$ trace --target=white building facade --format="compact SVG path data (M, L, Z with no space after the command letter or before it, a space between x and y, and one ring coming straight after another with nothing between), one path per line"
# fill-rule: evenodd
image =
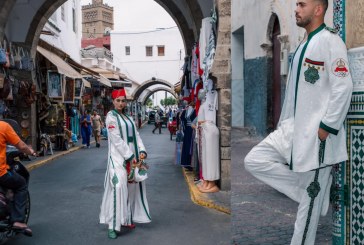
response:
M133 80L137 81L141 84L146 81L153 79L166 81L173 85L178 82L183 73L182 69L181 69L184 63L185 50L182 38L178 28L176 27L170 27L172 28L167 28L151 30L129 31L111 31L111 50L114 55L114 63L118 66L120 66L121 72ZM164 98L164 92L158 92L160 97L158 101ZM154 88L162 85L152 85L150 89Z
M67 53L71 58L77 62L81 63L81 58L80 54L81 44L82 31L81 24L81 0L69 0L56 10L52 16L48 20L46 24L43 29L44 33L46 32L48 34L43 34L39 37L43 40Z

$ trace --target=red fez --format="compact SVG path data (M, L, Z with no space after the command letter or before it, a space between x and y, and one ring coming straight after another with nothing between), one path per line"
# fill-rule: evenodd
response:
M113 90L112 93L112 99L114 99L118 97L122 96L126 97L126 94L125 89L120 89L116 90Z

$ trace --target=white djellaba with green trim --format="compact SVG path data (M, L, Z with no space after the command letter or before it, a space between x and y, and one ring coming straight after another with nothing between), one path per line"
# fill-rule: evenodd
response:
M108 159L107 168L104 185L104 192L101 206L100 219L100 223L107 224L109 229L120 231L121 225L129 225L134 223L147 223L151 222L148 203L146 196L146 190L145 181L134 183L128 183L127 171L125 167L125 162L131 160L142 152L146 154L146 150L137 130L135 124L131 118L127 116L121 116L115 111L111 111L107 113L106 122L106 127L108 131Z
M292 245L309 245L314 244L320 214L325 216L328 206L330 189L332 180L331 171L332 165L347 160L346 141L344 122L350 103L353 86L349 70L346 47L340 37L324 24L309 34L305 42L298 47L293 58L288 77L285 99L279 123L277 129L251 150L245 159L245 168L257 178L299 203L294 232L291 242ZM329 132L328 138L324 141L320 141L318 134L319 127Z

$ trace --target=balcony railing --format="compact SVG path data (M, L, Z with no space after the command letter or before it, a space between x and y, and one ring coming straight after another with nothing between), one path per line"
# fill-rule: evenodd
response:
M111 62L113 62L113 55L111 51L105 48L91 48L87 49L82 49L81 52L81 57L84 58L104 58L110 61Z

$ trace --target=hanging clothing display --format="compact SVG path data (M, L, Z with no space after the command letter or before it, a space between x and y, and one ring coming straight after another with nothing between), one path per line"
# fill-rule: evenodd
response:
M210 36L212 32L212 25L211 23L212 19L211 17L207 17L203 19L202 20L200 32L199 41L200 65L201 68L204 69L204 67L203 63L206 56L206 51L208 47Z
M193 130L191 126L191 122L195 119L196 115L195 109L190 106L185 110L183 111L181 117L181 121L183 125L183 129L184 135L182 151L181 160L181 165L184 166L191 166L191 159L193 151L192 146L193 137L192 136Z
M198 66L199 59L198 61L197 50L197 46L195 43L195 45L192 52L191 61L191 81L195 82L197 80L201 77L200 76L198 72L199 64Z
M202 69L203 67L204 72L202 76L202 79L204 82L205 85L209 76L210 71L212 67L215 55L216 49L216 40L215 35L212 31L209 38L209 40L208 45L206 50L206 54L204 59Z
M215 124L209 121L201 124L201 148L202 152L200 153L202 165L202 175L204 180L212 181L220 179L219 148L219 131ZM202 120L199 116L199 120Z
M200 121L204 120L212 122L214 124L216 124L216 111L218 108L218 94L216 90L212 90L212 91L206 93L206 97L205 100L200 107L198 115L199 115L199 119Z
M220 177L219 149L219 131L216 125L217 96L217 91L213 90L209 90L206 94L205 100L200 107L199 112L198 120L202 122L200 126L200 135L201 139L199 141L200 145L199 149L201 150L200 156L200 160L202 164L202 175L205 180L211 181L218 180Z

